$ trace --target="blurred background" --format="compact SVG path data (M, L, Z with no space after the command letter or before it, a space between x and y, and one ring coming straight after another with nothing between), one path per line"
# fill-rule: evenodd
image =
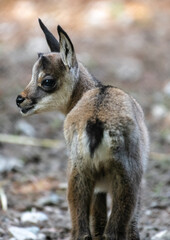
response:
M144 110L151 141L151 153L145 178L142 199L142 206L139 229L144 240L170 239L170 223L169 219L170 213L170 85L170 4L169 0L135 0L73 0L49 0L45 1L41 0L0 0L0 7L0 195L1 209L0 220L1 224L0 231L0 239L22 239L40 239L68 239L70 231L70 222L66 198L67 179L66 174L67 154L63 134L63 124L64 116L56 112L31 116L27 118L22 118L15 104L16 96L23 90L30 80L32 67L37 58L37 53L50 51L38 23L38 17L42 19L46 26L57 36L56 28L59 23L70 36L77 52L78 59L82 61L89 71L105 84L111 84L121 88L135 97L142 106Z

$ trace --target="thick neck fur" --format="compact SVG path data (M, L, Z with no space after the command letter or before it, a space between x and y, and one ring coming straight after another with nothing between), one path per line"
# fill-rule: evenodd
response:
M91 89L102 86L102 84L90 74L84 66L80 63L79 64L79 77L76 84L75 85L74 89L69 102L67 110L67 115L71 110L77 103L81 98L85 92Z

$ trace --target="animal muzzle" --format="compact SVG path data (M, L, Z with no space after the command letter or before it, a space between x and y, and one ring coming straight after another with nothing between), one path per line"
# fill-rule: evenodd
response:
M31 110L34 108L35 104L36 104L34 100L30 99L27 98L22 96L23 95L18 95L16 99L16 103L19 108L20 108L21 113L25 115L26 114Z
M16 103L19 108L21 104L22 103L23 103L25 99L23 96L19 95L18 95L16 99Z

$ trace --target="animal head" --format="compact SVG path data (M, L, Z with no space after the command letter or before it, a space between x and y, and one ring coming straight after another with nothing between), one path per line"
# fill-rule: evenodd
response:
M46 54L40 53L38 55L38 59L34 65L32 71L32 76L31 80L24 90L18 96L16 100L16 104L20 109L21 114L26 116L41 112L57 110L66 113L69 101L76 82L78 78L79 74L79 70L75 52L74 47L69 37L65 31L59 26L57 27L59 38L59 42L54 36L47 28L39 18L39 23L41 28L44 33L49 47L51 52Z

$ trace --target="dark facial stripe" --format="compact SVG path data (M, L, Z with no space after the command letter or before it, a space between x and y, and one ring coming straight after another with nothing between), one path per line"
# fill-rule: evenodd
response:
M39 100L47 95L48 94L44 91L38 86L36 89L36 91L29 96L29 99L33 102L31 103L35 105Z
M94 153L96 149L100 144L103 138L104 124L103 122L98 119L97 119L94 121L89 120L87 123L86 130L88 137L89 143L89 147L91 159L94 155Z

